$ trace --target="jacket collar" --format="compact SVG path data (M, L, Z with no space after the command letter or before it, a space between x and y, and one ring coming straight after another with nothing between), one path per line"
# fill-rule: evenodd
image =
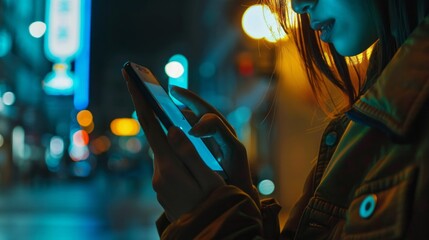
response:
M412 131L420 112L425 111L429 111L428 105L429 89L429 15L413 32L404 44L400 48L374 84L353 106L351 110L346 114L353 120L377 128L386 132L390 135L398 139L407 139Z

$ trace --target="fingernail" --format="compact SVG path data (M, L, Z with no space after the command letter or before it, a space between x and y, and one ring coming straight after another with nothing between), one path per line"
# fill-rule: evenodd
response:
M193 136L195 136L196 132L194 127L192 128L188 131L188 135L189 134Z
M201 134L199 130L198 124L195 125L188 131L188 135L189 134L195 137L201 137Z
M199 127L197 124L193 126L188 132L188 134L193 136L195 137L202 138L206 138L212 136L209 134L201 132L201 128L200 130Z
M174 85L170 88L170 92L173 94L177 93L177 89L178 87Z

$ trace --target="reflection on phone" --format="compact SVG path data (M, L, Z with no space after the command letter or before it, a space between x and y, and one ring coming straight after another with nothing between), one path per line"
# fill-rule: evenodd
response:
M171 120L175 126L179 127L184 132L195 147L195 148L202 159L208 167L215 171L223 171L221 167L218 162L210 151L201 139L190 135L188 133L191 128L191 126L182 113L165 91L160 85L144 82L146 86L150 89L154 97L163 110Z

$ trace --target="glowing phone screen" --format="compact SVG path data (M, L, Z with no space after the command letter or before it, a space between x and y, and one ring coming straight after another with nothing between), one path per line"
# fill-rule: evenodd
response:
M163 110L171 120L175 126L179 127L186 135L195 147L195 148L202 159L206 164L210 168L215 171L223 171L219 163L201 139L195 137L188 134L188 132L191 128L191 126L182 113L165 91L160 85L150 83L145 81L144 83L149 89L155 99Z

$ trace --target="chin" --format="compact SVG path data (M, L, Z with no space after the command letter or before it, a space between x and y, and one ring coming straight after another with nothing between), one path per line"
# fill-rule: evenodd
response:
M349 40L341 41L333 41L332 45L333 44L336 50L341 56L348 57L355 56L363 52L371 46L376 40L373 41L369 39L367 41L361 42L353 42L350 38Z
M346 44L339 44L333 43L334 46L336 50L341 56L348 57L354 56L359 54L363 52L367 48L365 48L354 46L353 45L349 43L350 44L344 43Z

